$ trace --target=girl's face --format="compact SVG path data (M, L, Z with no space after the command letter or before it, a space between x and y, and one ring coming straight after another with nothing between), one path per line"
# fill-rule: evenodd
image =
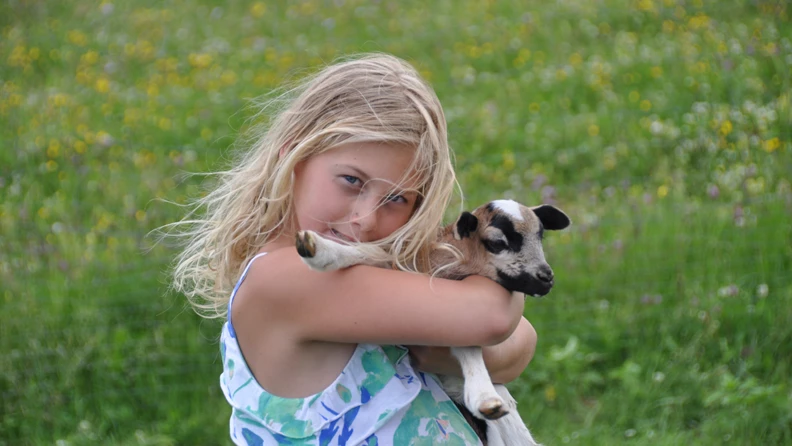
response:
M412 188L414 182L399 184L409 169L414 157L415 148L370 142L372 143L349 143L312 157L295 166L294 205L296 221L299 229L314 231L327 238L343 241L372 242L386 237L406 223L412 215L419 194Z

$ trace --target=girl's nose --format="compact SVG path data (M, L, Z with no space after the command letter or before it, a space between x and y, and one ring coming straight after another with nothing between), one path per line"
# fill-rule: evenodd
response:
M353 225L357 225L360 233L357 237L362 238L362 234L375 230L377 226L377 216L379 204L376 200L361 196L357 202L351 218Z

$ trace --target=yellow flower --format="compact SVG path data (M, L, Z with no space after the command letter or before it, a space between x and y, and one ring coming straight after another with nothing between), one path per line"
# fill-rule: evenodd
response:
M252 5L250 9L250 13L253 17L258 18L260 18L265 14L266 10L266 5L262 2L257 2Z
M95 84L95 88L97 92L102 93L106 93L109 91L110 87L110 82L107 78L103 77L97 79Z
M503 153L503 168L506 170L512 170L515 166L515 159L514 154L510 151Z
M590 124L588 128L588 134L593 137L598 135L600 131L600 128L595 124Z
M58 156L60 152L60 146L61 148L60 142L56 139L50 139L49 144L47 151L47 156L50 158L54 158Z
M74 144L73 146L75 151L79 154L81 154L85 153L87 146L83 141L79 140L77 140Z
M582 58L580 54L578 53L574 53L570 56L569 60L570 64L574 67L575 67L579 66L582 62Z
M81 56L81 63L87 64L88 65L92 65L96 63L98 61L99 57L98 52L94 51L89 51Z
M780 146L780 141L778 137L776 137L765 141L764 146L765 147L763 147L766 152L771 153L778 149Z
M669 187L665 185L661 185L657 190L657 195L659 198L663 198L667 196L669 191Z
M639 10L644 11L653 11L656 9L652 0L639 0L637 5Z
M656 66L651 69L651 73L652 77L657 78L661 77L663 73L662 67Z
M628 98L630 101L631 102L637 102L640 98L640 93L637 91L631 91L629 94Z
M540 105L537 103L534 102L529 105L529 111L533 113L538 113L540 110Z
M648 112L650 109L651 111L652 106L651 102L648 100L642 100L640 103L640 109L645 112Z
M726 120L721 124L720 129L720 133L725 136L727 136L732 132L733 128L732 124L730 121Z
M232 85L236 83L237 81L237 76L235 72L231 70L225 70L221 76L221 80L227 85Z
M545 393L545 399L549 402L554 402L557 396L555 388L553 385L549 385L545 388L544 395Z
M212 57L210 54L202 53L191 53L188 57L189 63L195 68L206 68L210 66L212 61Z
M67 37L70 43L80 46L84 46L87 42L87 36L82 32L78 30L72 30L68 32Z
M513 61L513 66L516 68L520 68L530 59L531 55L531 51L526 48L522 48L518 53L517 57Z
M559 68L556 72L556 79L560 81L563 81L565 78L566 80L566 73L564 70L560 69Z
M61 93L57 93L48 98L48 101L51 106L57 107L61 107L66 106L70 102L70 98L68 95Z

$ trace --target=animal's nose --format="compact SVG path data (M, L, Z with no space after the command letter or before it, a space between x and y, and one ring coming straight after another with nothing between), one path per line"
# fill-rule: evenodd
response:
M549 265L544 264L539 267L537 272L536 277L540 280L547 283L552 283L554 278L554 274L552 270Z

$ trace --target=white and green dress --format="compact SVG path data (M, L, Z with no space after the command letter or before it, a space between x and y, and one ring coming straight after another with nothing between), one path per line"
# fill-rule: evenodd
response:
M270 394L257 383L243 358L230 317L234 296L250 268L249 263L233 291L229 304L229 318L223 327L220 344L223 361L223 371L220 377L220 385L227 400L232 407L230 422L230 437L236 445L328 445L333 446L350 445L388 446L427 445L481 445L480 441L454 404L440 387L433 375L413 370L405 347L358 344L347 365L333 383L321 392L305 398L285 398ZM265 254L258 254L252 261Z

